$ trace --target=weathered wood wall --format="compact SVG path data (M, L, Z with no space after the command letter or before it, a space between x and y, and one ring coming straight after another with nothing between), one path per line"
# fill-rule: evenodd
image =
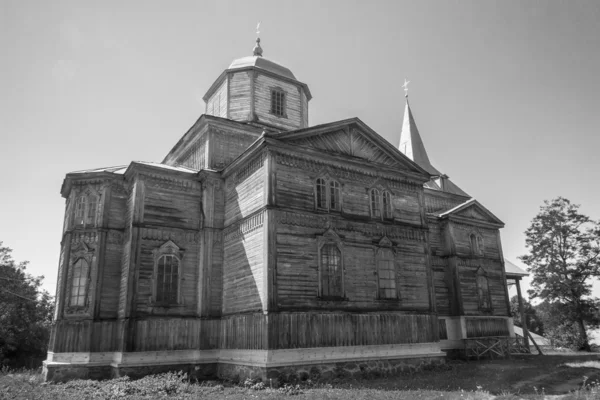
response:
M509 321L505 318L466 318L467 338L494 336L509 336L509 332L508 325Z
M223 302L222 309L224 315L235 313L262 310L266 300L263 281L264 277L264 254L263 250L264 236L264 212L259 212L225 229L224 234L223 294Z
M350 219L355 218L359 220L370 219L370 205L369 190L376 179L380 184L391 188L394 217L394 222L418 225L422 224L419 200L419 188L373 177L366 174L352 173L352 179L344 178L350 174L343 170L322 162L316 162L285 155L277 155L276 180L276 202L278 206L291 209L310 210L315 210L315 184L317 179L321 177L333 176L342 186L341 214Z
M396 313L352 314L330 313L276 313L267 315L255 313L225 317L220 319L178 318L151 318L134 321L132 330L134 339L133 346L130 351L157 351L207 349L281 349L419 343L439 341L437 318L433 315L400 314ZM58 321L54 325L48 350L56 353L69 352L107 352L120 351L119 333L124 327L124 321L112 320L94 322L88 321Z
M228 92L228 82L226 78L208 100L206 104L206 114L215 116L223 118L227 118L227 108L228 100L227 96Z
M323 301L318 298L318 239L327 229L328 221L316 215L284 212L279 212L276 232L277 244L277 303L280 309L337 309L360 310L426 310L430 309L425 244L420 232L416 230L410 238L409 230L390 230L386 233L396 234L397 238L392 238L395 252L396 282L399 296L397 300L378 300L378 287L375 254L382 232L377 232L375 226L367 223L352 223L350 227L346 221L329 218L329 223L343 238L342 244L343 250L345 301Z
M300 97L300 93L297 86L282 80L276 79L259 72L255 74L254 90L255 112L259 121L286 129L295 129L303 127L302 115L302 103ZM275 88L285 91L285 105L286 117L280 117L271 113L271 90Z
M492 307L491 314L498 316L507 316L508 312L504 278L502 272L502 265L500 260L478 259L462 259L458 258L458 271L460 288L462 295L462 301L465 315L481 315L482 311L479 308L479 299L477 289L477 271L480 267L484 268L487 274L489 290Z
M241 72L232 73L227 81L229 82L229 95L228 100L229 118L238 121L247 121L250 114L251 108L251 81L254 71L239 71Z
M246 217L259 209L265 205L264 193L265 189L266 173L264 167L264 155L260 154L248 162L243 166L234 174L226 178L225 184L226 188L225 215L225 227L229 226L240 219Z
M208 168L218 170L223 168L239 156L260 136L256 132L228 129L225 127L211 127L210 131L209 148L209 157Z

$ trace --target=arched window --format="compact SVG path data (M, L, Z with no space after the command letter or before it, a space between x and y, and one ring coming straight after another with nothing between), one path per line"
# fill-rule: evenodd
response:
M321 295L323 297L342 297L343 295L342 279L343 275L342 268L342 259L341 252L337 245L333 244L326 244L321 247L320 256Z
M340 211L342 198L341 193L341 184L334 180L327 180L323 178L319 178L316 180L315 197L315 205L317 209L333 211Z
M381 216L381 194L379 190L377 189L371 189L370 193L371 215L374 218L380 218Z
M327 209L327 196L326 183L325 179L319 178L316 182L316 208L319 209Z
M89 270L89 265L83 258L79 258L72 266L72 278L69 305L73 307L84 307L86 304Z
M489 288L489 284L487 275L483 268L479 268L477 272L477 289L479 305L480 310L485 311L489 311L492 307L491 302L491 298Z
M155 301L158 303L174 304L178 303L179 283L179 260L174 254L166 254L159 257L157 262L156 285L156 294Z
M78 197L76 202L75 209L75 225L86 227L87 225L92 227L96 225L96 221L98 205L98 197L92 194L84 195Z
M382 248L378 250L376 259L377 261L378 285L379 290L378 297L381 299L393 299L397 298L396 279L394 256L392 249L388 248Z

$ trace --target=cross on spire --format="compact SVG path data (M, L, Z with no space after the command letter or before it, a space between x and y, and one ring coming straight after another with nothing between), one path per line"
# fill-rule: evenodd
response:
M253 49L253 55L258 57L262 57L263 50L260 45L260 36L259 38L260 30L260 26L261 22L259 21L256 28L256 32L257 36L256 40L256 44Z
M408 84L411 82L406 80L408 79L405 78L404 83L402 86L404 89L405 93L405 97L408 97Z

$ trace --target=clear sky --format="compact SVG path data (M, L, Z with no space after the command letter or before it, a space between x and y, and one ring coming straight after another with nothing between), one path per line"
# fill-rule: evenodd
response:
M598 174L600 170L600 1L592 1L221 1L52 1L0 0L0 167L1 175L0 240L13 249L16 260L30 260L30 273L46 276L45 287L54 295L64 206L59 190L66 172L128 163L133 160L160 161L205 109L201 97L233 59L251 55L257 21L262 21L261 36L264 55L290 68L298 79L308 84L314 97L310 104L310 125L357 116L397 147L405 102L401 86L405 77L410 80L411 107L432 163L506 223L502 236L505 257L522 266L515 258L525 252L523 233L543 201L560 195L582 205L581 210L596 219L600 218Z

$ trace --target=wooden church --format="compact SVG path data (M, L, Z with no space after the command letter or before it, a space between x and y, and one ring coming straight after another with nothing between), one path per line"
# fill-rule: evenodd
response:
M136 376L170 370L183 370L199 378L212 377L278 379L313 376L351 375L374 371L389 373L427 363L442 363L448 351L462 349L468 337L514 337L499 230L504 224L430 163L407 100L399 146L392 145L357 117L310 127L308 107L312 92L288 68L264 58L258 39L252 56L237 59L217 78L204 97L206 111L176 143L161 162L132 162L128 165L67 173L60 192L66 201L53 326L44 372L47 379L100 378L125 375Z

